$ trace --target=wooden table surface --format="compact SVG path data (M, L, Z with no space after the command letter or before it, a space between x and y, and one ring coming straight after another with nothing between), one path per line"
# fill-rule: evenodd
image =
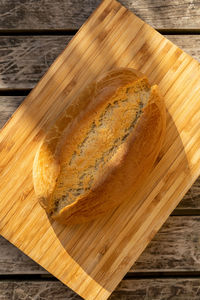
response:
M54 60L64 48L79 28L98 5L101 0L85 0L81 1L75 0L0 0L0 128L7 120L46 71ZM132 268L119 285L109 299L157 300L172 299L200 300L200 178L199 178ZM65 286L3 238L0 236L0 300L49 300L82 299ZM196 59L200 61L200 0L121 0L120 2Z

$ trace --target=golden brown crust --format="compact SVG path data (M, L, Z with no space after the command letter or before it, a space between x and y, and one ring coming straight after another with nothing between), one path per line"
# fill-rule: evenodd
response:
M57 145L64 130L70 125L73 120L80 112L80 111L85 109L85 108L92 99L96 85L95 82L91 82L79 95L79 96L69 103L66 109L58 118L55 123L50 129L47 134L43 142L36 153L33 165L33 180L35 192L41 205L48 211L50 211L49 198L53 191L56 183L56 180L60 170L59 157L59 153L55 150L57 150Z
M164 138L165 130L165 108L162 97L159 95L158 86L152 86L148 103L143 110L135 126L128 136L126 141L120 145L118 151L106 164L102 170L98 175L91 188L80 195L74 201L58 211L54 209L56 199L60 198L67 186L62 187L66 172L67 171L63 170L65 162L70 162L69 157L73 158L72 151L75 145L82 145L82 137L86 136L93 120L99 120L99 112L104 109L108 103L116 103L116 99L123 99L123 87L128 87L133 86L137 89L137 83L143 84L150 88L146 78L142 73L131 69L124 68L111 71L101 76L98 80L91 84L90 93L87 88L81 94L73 103L77 103L75 113L72 114L70 104L63 116L63 122L60 117L54 126L48 134L40 149L36 155L33 173L35 191L40 200L47 211L53 211L52 217L62 223L75 222L82 222L91 220L103 214L113 207L124 201L134 193L142 184L151 170L160 150ZM81 156L78 152L76 156L77 167L68 168L69 176L77 176L78 172L82 172L81 165L82 163ZM102 146L95 134L96 141L98 148L95 153L94 158L98 157L98 152L102 153L104 147L106 147L105 140ZM77 182L68 180L68 185L75 189ZM92 163L93 152L90 157L86 156L85 160L88 164ZM119 137L118 126L117 122L115 135ZM95 131L99 128L98 121L95 121ZM128 124L122 118L125 127ZM51 172L51 180L47 180L48 177ZM40 181L44 184L38 188ZM100 131L96 131L100 137L106 134L99 135ZM83 155L90 153L84 151ZM129 118L128 114L125 119ZM81 109L78 105L82 105Z
M77 200L77 201L62 209L60 213L53 217L63 223L70 222L74 222L74 223L87 221L95 218L99 215L103 214L111 208L128 199L137 189L142 187L142 185L153 166L158 155L163 141L165 130L165 112L162 105L160 105L160 98L158 95L157 87L153 87L151 96L151 100L149 104L145 109L129 141L129 145L127 145L120 163L112 169L112 171L106 179L97 189L86 196ZM156 98L155 102L152 100Z

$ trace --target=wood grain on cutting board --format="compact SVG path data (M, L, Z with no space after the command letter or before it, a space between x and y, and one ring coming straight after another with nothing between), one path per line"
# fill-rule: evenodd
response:
M195 180L200 173L200 64L122 6L118 2L107 0L102 3L76 35L30 94L1 131L0 140L0 233L6 238L67 285L86 299L107 299L110 294L138 257ZM35 153L44 136L47 129L66 106L81 90L87 84L102 72L121 65L136 68L148 75L151 81L159 84L161 91L165 98L167 110L167 131L166 140L156 165L144 187L128 201L103 218L87 224L66 227L48 219L45 213L38 203L33 191L32 176L32 166Z

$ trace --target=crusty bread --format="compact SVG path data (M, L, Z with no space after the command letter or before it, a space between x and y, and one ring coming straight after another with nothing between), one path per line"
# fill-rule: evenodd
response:
M162 146L166 124L166 115L164 103L156 85L151 87L146 76L136 70L125 68L119 68L104 74L84 89L77 98L72 101L47 134L35 157L33 168L33 181L36 194L41 204L52 218L64 223L88 221L106 213L110 209L129 198L138 188L142 188L142 185L153 166Z

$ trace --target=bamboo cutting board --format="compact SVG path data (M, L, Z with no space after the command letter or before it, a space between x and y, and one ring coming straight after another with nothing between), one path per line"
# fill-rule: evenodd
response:
M7 239L64 283L86 299L107 299L111 293L191 186L200 173L200 64L181 50L117 2L113 0L105 0L97 9L79 31L63 52L53 64L46 74L4 127L0 134L0 233ZM122 66L127 66L135 68L147 74L152 82L158 83L165 99L167 110L167 133L165 143L155 166L145 186L129 200L103 218L85 225L63 226L48 219L44 211L37 202L33 189L32 178L32 166L35 153L44 136L46 131L59 114L66 106L68 102L73 100L82 88L103 71Z

